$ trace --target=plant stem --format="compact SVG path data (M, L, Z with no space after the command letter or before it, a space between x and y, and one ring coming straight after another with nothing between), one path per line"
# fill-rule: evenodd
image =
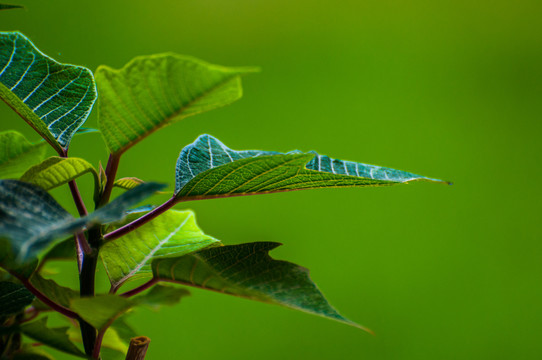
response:
M150 221L163 213L168 210L172 207L178 202L176 198L173 197L161 205L144 215L128 224L125 225L103 236L104 241L110 241L118 238L134 230Z
M39 290L33 286L29 280L13 272L9 273L16 278L35 296L46 305L53 309L61 314L70 318L78 318L78 315L74 312L63 306L54 302L54 301L49 298Z
M143 336L138 336L140 337L132 338L131 340L128 352L125 359L128 360L142 360L144 359L151 340L147 337Z
M126 297L130 297L135 295L141 292L146 290L154 285L158 283L158 279L153 278L147 282L133 289L121 294L120 296Z
M120 159L120 155L110 154L106 168L105 172L106 174L106 184L102 196L98 205L100 207L108 203L109 201L114 184L116 175L118 168Z

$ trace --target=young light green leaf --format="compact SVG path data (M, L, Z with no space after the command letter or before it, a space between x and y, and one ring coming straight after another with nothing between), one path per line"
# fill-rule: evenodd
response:
M0 284L0 317L9 316L21 312L24 308L32 303L34 299L34 295L27 290L23 285L5 281L1 281Z
M87 173L91 173L94 177L96 186L99 186L98 174L94 167L84 159L72 157L68 158L54 157L50 157L41 163L32 167L24 173L20 180L29 183L39 186L45 190L49 190L65 184Z
M230 68L210 64L195 58L168 53L149 56L136 57L119 71L106 66L100 66L96 72L96 79L100 95L99 108L99 126L108 147L114 154L120 154L153 132L161 128L186 117L227 105L239 99L242 95L240 76L254 72L254 68Z
M78 357L86 358L85 354L74 344L70 340L67 333L68 327L52 328L47 327L47 316L38 320L21 325L21 331L26 335L33 339L53 348Z
M114 182L114 186L125 190L129 190L143 183L144 183L144 181L135 177L127 177L119 179L118 179Z
M19 32L0 32L0 97L61 154L68 148L71 138L78 129L86 120L97 97L96 88L91 71L83 67L58 63L38 50L29 39Z
M136 305L136 303L126 298L116 295L109 294L107 295L99 295L95 297L90 297L75 299L71 299L70 308L78 314L82 318L98 330L101 330L106 328L113 323L113 321Z
M141 305L146 305L156 310L160 308L163 305L170 306L175 305L180 302L181 298L190 295L190 293L187 289L169 286L161 285L155 285L148 291L143 294L131 299Z
M30 143L23 135L15 131L0 132L0 178L17 178L31 166L43 160L46 152L46 143L42 142L35 144Z
M433 179L407 172L377 166L334 159L314 153L302 153L296 150L285 154L275 152L254 150L236 151L227 147L217 139L209 135L201 135L194 143L187 146L182 150L177 162L175 195L179 199L195 199L244 195L330 187L379 186L390 185L420 180L442 182L441 180Z
M168 281L215 291L259 301L276 304L328 318L367 330L345 318L341 315L330 305L310 278L307 269L288 262L275 260L268 255L269 251L281 244L268 242L257 242L236 245L211 248L177 258L156 259L152 264L154 278L160 281Z
M133 280L152 276L151 263L154 259L184 255L220 243L217 239L204 234L197 226L194 213L190 211L169 210L160 216L118 239L106 243L101 249L100 254L113 288L116 289L129 279ZM116 225L112 225L111 230L115 229Z
M41 262L44 262L58 260L71 260L76 259L76 252L75 241L73 237L70 237L60 242L55 245L41 258Z
M155 183L146 183L122 194L111 202L85 217L75 219L54 200L49 194L39 187L24 182L13 180L0 180L0 239L3 239L2 246L11 253L10 259L17 263L24 263L36 258L39 252L53 245L55 241L63 236L75 233L97 224L106 224L123 219L127 210L157 191L163 189L163 185ZM9 241L7 246L5 240Z

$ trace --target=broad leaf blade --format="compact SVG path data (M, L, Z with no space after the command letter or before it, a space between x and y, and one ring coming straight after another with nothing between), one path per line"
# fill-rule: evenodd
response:
M175 305L180 302L181 298L191 295L189 291L183 288L181 288L163 285L154 285L150 290L143 294L136 297L132 298L132 300L141 305L146 305L156 310L164 305L169 306Z
M47 327L47 316L39 320L21 325L21 331L29 337L53 348L78 357L86 358L85 354L75 345L70 340L67 333L68 327L56 328L51 328Z
M84 159L71 157L70 158L50 157L41 163L32 167L22 175L20 180L26 182L39 186L45 190L49 190L65 184L87 173L93 174L96 184L98 184L98 174L94 167Z
M59 152L68 148L71 138L88 117L97 96L93 75L87 68L59 63L44 54L35 47L30 40L20 33L16 32L0 32L0 97L12 108Z
M210 64L194 58L173 54L160 54L157 55L137 57L119 71L102 65L96 72L96 79L100 95L99 108L99 128L111 152L120 154L156 130L186 117L230 104L242 96L242 92L240 76L256 70L251 68L229 68Z
M71 300L70 308L74 311L86 321L99 330L103 329L112 324L114 320L129 310L137 304L129 299L116 295L107 294L109 295L100 295L95 297L91 297L75 299Z
M2 281L0 284L0 317L12 315L21 312L24 308L32 303L34 299L34 295L31 294L23 285L10 282Z
M154 259L184 255L219 243L219 241L203 233L197 226L194 213L190 211L183 211L169 210L157 218L116 240L106 243L101 249L100 254L113 288L117 288L129 279L136 279L152 276L151 263Z
M206 249L196 253L177 258L172 258L155 260L152 265L154 276L158 280L174 282L243 297L268 303L276 304L328 318L364 329L360 326L343 317L330 305L310 278L307 269L288 262L275 260L268 255L269 251L281 245L277 243L260 242Z
M245 151L236 151L229 148L217 139L209 135L202 135L194 143L189 145L182 150L177 162L176 173L176 197L180 199L222 197L330 187L377 186L398 184L419 180L442 182L441 180L433 179L407 172L377 166L334 159L314 153L302 153L296 150L285 154L275 152L251 150Z
M30 143L23 135L15 131L0 132L0 178L14 178L18 177L26 171L31 166L43 160L45 156L46 148L46 143L42 142L35 144Z
M85 217L75 219L54 200L49 194L39 187L24 182L13 180L0 180L0 239L7 239L10 249L6 248L13 255L8 258L17 263L25 263L37 257L38 253L53 245L55 241L63 236L75 233L97 224L105 224L123 219L127 210L157 191L163 189L163 185L155 183L146 183L122 194L111 202Z
M40 274L36 273L30 279L31 284L42 293L54 302L68 308L72 299L79 298L79 294L77 291L67 287L62 286L58 284L53 280L43 278ZM46 307L44 304L40 305L41 308Z

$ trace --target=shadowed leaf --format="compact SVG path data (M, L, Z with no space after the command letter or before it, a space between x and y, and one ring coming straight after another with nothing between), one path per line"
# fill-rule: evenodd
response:
M160 308L163 305L170 306L175 305L180 302L181 298L190 295L190 293L187 289L169 286L161 285L155 285L148 291L142 295L132 298L132 300L142 305L146 305L156 310Z
M164 187L163 185L155 183L146 183L124 193L96 211L82 218L74 218L65 210L44 190L34 185L14 180L0 180L0 239L8 239L8 245L2 245L12 254L13 261L20 263L27 262L36 257L38 253L53 245L57 239L67 235L72 234L90 227L96 224L106 224L123 219L128 209Z
M60 64L37 49L27 37L17 32L0 32L0 97L28 123L48 142L60 153L67 149L72 137L78 129L86 120L96 99L96 89L92 73L86 68L72 65Z
M307 269L291 263L272 259L267 253L281 244L265 242L226 246L206 249L183 257L160 259L153 261L152 266L155 279L162 281L176 282L181 284L215 291L259 301L276 304L338 321L367 330L340 315L327 301L310 278Z
M21 325L21 331L26 335L33 339L53 348L78 357L86 358L85 354L75 345L70 340L67 334L68 327L52 328L47 327L47 316L36 321Z
M34 299L34 295L31 294L23 285L10 282L1 281L0 284L0 317L7 316L21 312L24 308L32 303Z
M394 169L334 159L314 153L304 153L293 151L286 154L269 151L248 150L244 151L236 151L228 148L217 139L209 135L202 135L193 143L183 149L177 161L175 194L178 199L196 199L244 195L330 187L381 186L403 183L419 180L442 182L442 181Z
M169 210L157 218L118 239L106 243L101 249L100 254L113 288L117 288L129 279L138 279L144 277L152 277L151 263L154 259L184 255L219 243L219 241L203 233L196 224L194 213L190 211L183 211ZM116 226L110 226L111 231Z
M242 93L240 76L256 71L252 68L229 68L210 64L194 58L169 53L135 58L119 71L106 66L100 66L96 72L96 79L100 95L99 108L99 127L108 146L112 153L120 154L156 130L189 116L227 105L239 99Z
M99 330L103 329L112 324L114 320L136 305L134 302L121 296L108 294L109 295L99 295L95 297L72 299L69 307L90 324Z
M35 144L30 143L23 135L15 131L0 132L0 178L17 178L27 170L31 166L43 160L46 152L46 143L42 142Z
M69 307L70 300L75 298L79 298L79 294L77 291L67 287L62 286L58 284L53 280L43 278L40 274L36 273L30 279L31 284L50 299L55 302L65 307ZM39 308L48 308L43 303Z

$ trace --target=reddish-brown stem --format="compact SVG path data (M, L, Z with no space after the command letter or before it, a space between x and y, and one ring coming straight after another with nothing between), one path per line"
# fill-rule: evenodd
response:
M143 336L138 336L140 337L132 338L131 340L128 352L125 359L128 360L144 360L148 348L151 340L147 337Z
M63 306L54 302L44 294L32 285L29 280L13 272L10 272L13 276L17 278L33 295L45 304L54 310L67 317L72 318L78 318L78 315L74 312Z
M158 279L154 278L147 282L133 289L123 293L119 296L126 297L130 297L138 294L148 289L158 283Z
M173 197L161 205L144 215L128 224L125 225L103 236L104 241L110 241L118 238L134 230L150 221L163 213L174 206L178 201L177 199Z
M106 174L106 184L99 203L98 208L108 203L109 201L114 184L116 175L118 168L120 159L120 155L114 154L110 154L106 168L105 172Z

